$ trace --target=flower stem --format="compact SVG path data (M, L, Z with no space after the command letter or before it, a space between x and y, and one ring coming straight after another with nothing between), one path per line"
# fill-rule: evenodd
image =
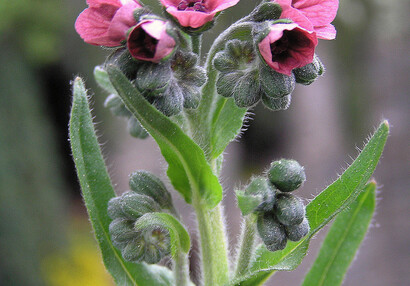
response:
M190 283L189 270L188 259L187 254L183 253L184 252L179 251L174 259L174 264L173 268L175 280L175 285L182 286L188 286L192 283Z
M203 285L223 286L229 281L229 270L227 250L225 231L222 218L221 207L219 205L212 209L208 209L201 201L200 198L193 198L193 204L197 217L201 243L203 280Z
M198 55L199 59L201 56L202 39L202 35L192 35L191 37L192 45L192 49L194 53Z
M236 265L235 272L235 278L241 276L247 272L254 252L256 228L255 225L257 217L255 214L251 214L245 217L245 223L243 226L240 239Z

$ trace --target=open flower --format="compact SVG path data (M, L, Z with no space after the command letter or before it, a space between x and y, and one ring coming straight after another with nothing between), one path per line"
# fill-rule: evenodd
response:
M145 61L157 62L171 54L175 47L176 43L174 39L169 35L167 34L166 29L167 22L157 19L152 19L148 20L144 20L138 23L128 35L127 44L130 53L134 58Z
M258 46L261 55L267 64L276 71L290 76L293 69L305 66L313 61L314 53L315 48L318 42L315 32L308 31L294 23L287 24L283 23L271 25L269 34L259 42Z
M126 31L137 23L132 15L134 10L142 6L134 0L86 0L89 7L82 12L78 17L75 23L75 29L84 41L90 44L111 47L120 46L122 41L126 39Z
M306 30L315 31L318 38L322 39L331 40L336 37L336 31L333 25L330 24L334 19L338 10L339 0L275 0L282 8L282 13L280 18L285 18L290 19Z
M162 4L166 7L166 11L177 19L181 26L194 28L198 28L202 26L208 22L212 21L215 15L219 12L237 4L240 0L160 0Z

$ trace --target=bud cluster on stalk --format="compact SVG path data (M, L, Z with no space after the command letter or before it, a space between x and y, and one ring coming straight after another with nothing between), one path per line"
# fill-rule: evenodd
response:
M243 215L254 214L258 216L257 223L257 229L260 237L268 250L273 251L280 250L286 248L287 240L294 241L298 241L308 234L310 227L305 212L305 207L301 199L290 193L297 189L302 185L306 178L303 168L295 160L281 160L272 162L271 166L266 176L260 176L252 178L250 183L244 191L240 190L236 193L239 207Z
M170 254L171 249L169 232L165 229L161 228L156 225L145 227L142 229L136 227L138 220L146 214L156 212L162 212L175 213L170 193L159 178L149 172L143 171L139 171L131 174L129 185L131 190L117 197L111 199L108 204L108 214L113 221L110 223L109 230L113 244L120 250L125 260L132 262L145 262L151 264L158 263L161 259Z

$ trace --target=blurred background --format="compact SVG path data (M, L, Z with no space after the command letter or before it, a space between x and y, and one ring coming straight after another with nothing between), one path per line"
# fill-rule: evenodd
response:
M102 106L106 95L97 87L92 75L94 66L102 63L109 52L84 43L74 30L75 19L86 6L85 0L2 0L0 4L0 272L0 285L113 285L102 264L83 204L70 152L68 137L68 123L71 100L70 82L76 74L84 77L91 94L100 138L112 179L118 193L128 190L128 174L139 169L146 169L165 179L166 166L153 139L140 140L132 138L125 130L126 123L113 116ZM297 86L288 111L270 112L259 105L254 109L246 132L226 150L222 179L225 189L224 204L227 217L231 249L235 246L240 227L239 212L236 206L233 190L244 186L252 174L257 174L266 169L271 161L282 157L295 159L305 166L308 180L298 195L306 199L306 203L336 178L357 154L357 150L382 119L389 119L391 132L382 160L374 175L380 187L377 213L370 230L343 285L410 285L409 267L410 263L410 191L409 79L410 65L409 48L410 40L408 15L410 3L404 0L342 0L335 24L338 31L337 41L320 41L317 52L327 69L325 75L309 87ZM277 273L266 285L298 285L314 259L326 230L317 236L306 259L296 271ZM218 25L204 36L204 53L215 37L233 21L247 14L255 6L254 1L243 0L218 18ZM183 213L193 237L196 233L191 209L175 194L176 203ZM150 1L158 7L157 1Z

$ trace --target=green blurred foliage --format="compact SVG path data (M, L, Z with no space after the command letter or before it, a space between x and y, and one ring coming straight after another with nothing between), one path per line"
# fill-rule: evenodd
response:
M40 99L41 89L28 68L16 53L9 49L3 48L0 58L0 121L0 249L1 256L0 263L0 284L4 286L11 285L43 285L39 268L40 262L46 254L62 245L64 229L63 185L59 171L59 161L55 143L50 136L53 132L44 107Z
M59 35L67 19L65 14L62 0L19 0L7 1L5 0L0 2L0 36L17 41L22 50L29 60L35 63L49 63L56 60L60 55L61 51L62 39Z

